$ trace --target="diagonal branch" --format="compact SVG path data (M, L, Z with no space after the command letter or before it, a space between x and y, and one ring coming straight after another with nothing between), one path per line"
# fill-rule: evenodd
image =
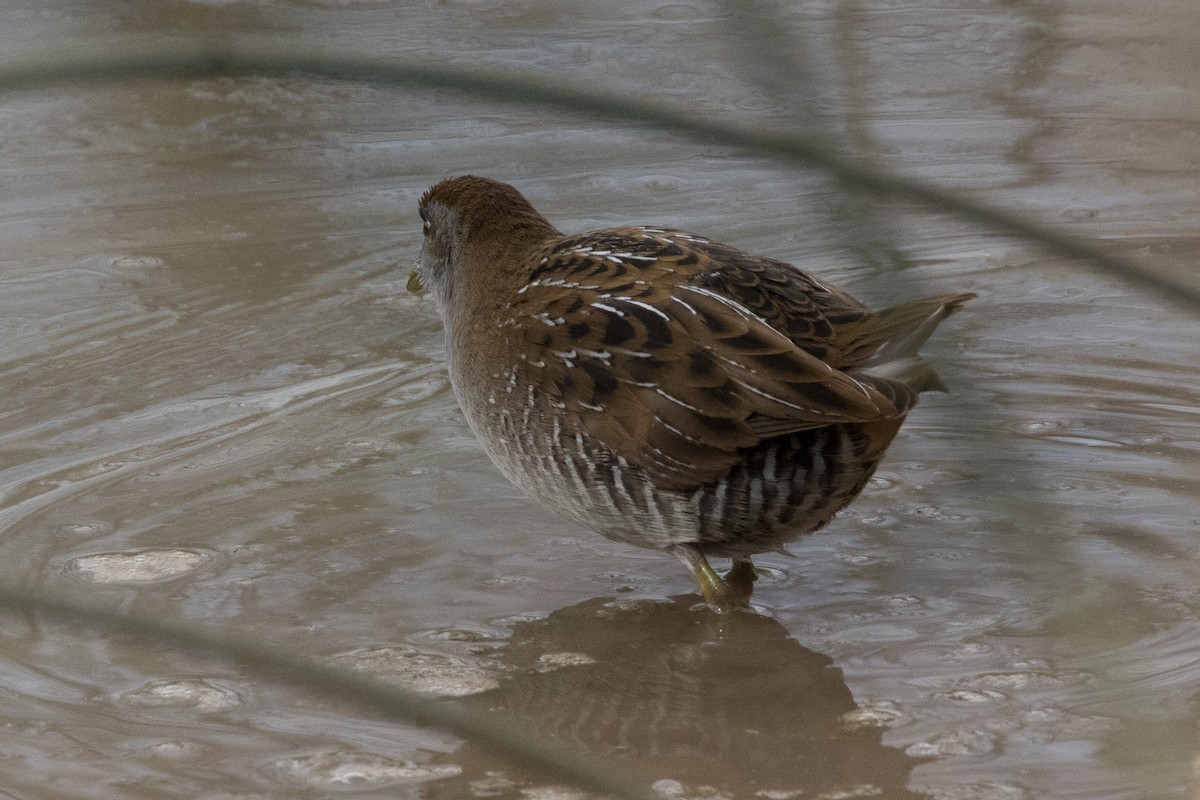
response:
M445 66L436 67L396 60L305 52L303 43L242 39L209 39L205 40L109 41L74 50L68 55L24 57L0 65L0 91L43 88L67 84L88 84L247 75L279 77L305 75L317 78L419 89L452 89L490 100L545 106L606 120L616 120L672 132L694 139L770 155L790 163L820 168L853 190L907 200L1026 239L1051 252L1072 259L1156 293L1194 313L1200 310L1200 284L1177 271L1151 268L1113 252L1113 248L1071 234L1012 211L917 178L896 174L838 154L819 141L805 136L696 115L649 98L641 99L567 85L539 76Z
M132 636L199 656L217 659L260 676L271 678L320 695L324 699L338 698L384 718L448 732L481 745L512 763L604 796L624 800L662 800L660 795L637 788L631 781L615 776L612 768L603 768L552 743L533 731L464 708L452 701L430 698L358 673L324 664L302 655L224 631L112 611L45 594L25 593L0 585L0 614L30 614L63 622L84 624L94 630Z

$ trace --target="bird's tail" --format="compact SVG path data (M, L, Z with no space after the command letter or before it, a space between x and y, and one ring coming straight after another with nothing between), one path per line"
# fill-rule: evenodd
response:
M972 292L931 297L908 302L879 311L881 322L879 333L883 343L875 353L863 366L865 372L880 377L899 381L916 391L946 391L946 387L929 364L917 356L918 352L939 324L976 295Z

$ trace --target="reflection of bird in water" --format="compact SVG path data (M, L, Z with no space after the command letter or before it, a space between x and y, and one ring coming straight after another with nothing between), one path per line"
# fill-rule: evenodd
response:
M544 619L516 623L509 643L495 656L512 671L499 688L463 699L465 705L511 716L558 742L651 783L662 780L678 781L687 797L706 796L706 786L732 797L812 797L821 793L854 790L872 796L906 800L924 797L905 790L912 767L921 762L882 744L879 729L852 729L842 718L857 706L832 659L803 647L775 620L747 613L717 618L696 607L694 595L667 600L614 603L602 597L554 612ZM537 784L469 743L444 758L462 767L462 775L424 785L427 798L470 797L486 787L491 797L523 797L521 790Z
M461 407L494 462L523 492L614 539L671 553L690 567L708 603L721 610L744 600L753 584L752 557L820 528L860 492L922 390L939 384L917 353L939 323L974 295L957 293L908 302L875 312L840 290L785 264L676 230L629 226L564 236L510 185L467 175L437 183L419 202L425 235L417 283L429 286L446 327L451 378ZM707 563L710 555L731 557L734 566L724 579Z

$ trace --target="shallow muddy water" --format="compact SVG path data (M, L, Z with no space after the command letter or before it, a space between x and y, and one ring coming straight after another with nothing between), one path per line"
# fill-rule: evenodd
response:
M519 718L672 796L692 798L1158 798L1198 796L1191 774L1200 746L1200 401L1196 387L1200 314L991 232L899 204L849 205L820 175L668 134L455 95L310 81L243 78L59 88L0 95L0 581L70 595L90 604L219 626ZM697 606L689 576L673 559L609 542L529 504L492 469L449 393L439 321L427 301L404 290L421 238L415 200L436 179L469 171L513 182L564 231L620 223L666 223L797 263L879 305L926 291L976 291L981 296L940 330L929 349L952 394L925 396L863 497L822 532L762 562L753 612L719 619ZM1158 266L1190 269L1200 251L1200 9L1192 0L1036 2L794 4L781 27L821 82L772 95L737 42L754 27L704 3L460 2L64 3L4 2L4 52L65 51L92 34L262 32L298 37L307 47L515 70L666 101L702 113L783 125L806 94L823 114L801 113L886 166L984 196ZM0 617L0 792L9 797L571 797L456 738L393 724L202 659L29 615Z

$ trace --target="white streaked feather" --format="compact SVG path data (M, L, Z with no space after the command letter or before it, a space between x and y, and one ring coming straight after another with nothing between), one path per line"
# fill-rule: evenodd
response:
M655 314L666 321L670 321L670 316L652 305L641 301L629 298L613 298L632 305L638 306Z
M655 419L657 423L689 442L701 445L705 444L705 442L682 431L669 423L660 416L656 414Z
M779 404L802 412L809 413L821 416L827 416L824 412L811 408L799 405L782 399L765 391L750 385L734 377L733 380L742 387L755 394Z
M690 312L693 316L699 316L699 315L695 308L677 296L672 295L671 300L681 305Z
M655 388L657 394L662 396L672 402L696 413L702 413L700 409L685 402L669 394L660 387Z

